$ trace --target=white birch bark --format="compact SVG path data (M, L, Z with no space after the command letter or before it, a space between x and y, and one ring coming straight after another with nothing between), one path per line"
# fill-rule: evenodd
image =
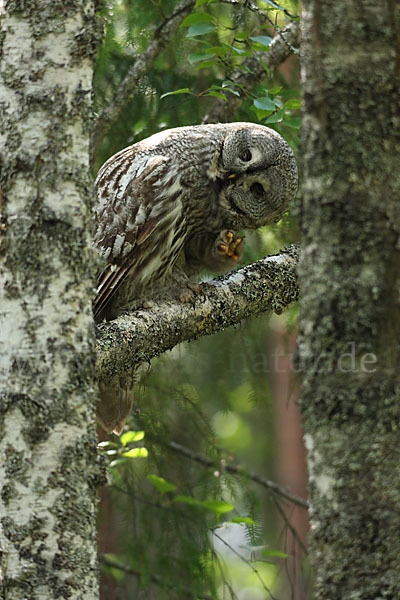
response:
M0 64L0 181L2 202L0 260L0 597L9 600L62 598L91 600L98 597L95 524L96 476L93 376L94 352L91 305L93 274L89 226L91 185L88 169L88 123L91 109L92 61L97 35L93 0L34 2L10 1L1 5Z

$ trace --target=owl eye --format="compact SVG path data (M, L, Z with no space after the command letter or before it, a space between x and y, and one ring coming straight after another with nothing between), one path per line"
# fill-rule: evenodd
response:
M243 162L248 162L251 160L252 156L252 155L249 149L245 150L239 155L239 157Z
M254 182L250 187L250 190L253 196L254 196L257 198L258 198L262 197L264 193L264 189L262 185L258 182Z

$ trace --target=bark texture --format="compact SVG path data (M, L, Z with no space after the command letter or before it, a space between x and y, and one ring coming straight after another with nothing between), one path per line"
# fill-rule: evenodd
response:
M93 285L93 263L89 230L91 185L88 166L93 58L98 36L93 0L50 0L42 2L9 0L2 6L0 44L0 180L2 203L0 264L0 597L7 600L94 599L98 597L95 521L97 469L93 381L94 345L91 304Z
M113 321L101 323L98 328L96 372L100 381L110 381L115 376L129 375L135 366L173 348L179 343L212 334L225 328L237 324L246 317L273 310L279 313L282 309L298 299L297 271L298 249L293 246L279 255L267 257L223 277L219 277L203 285L204 295L198 297L194 304L170 303L159 304L150 309L139 310L119 317Z
M311 527L311 549L316 572L316 599L325 600L400 598L400 371L400 180L399 176L400 132L400 5L393 0L380 3L369 0L303 0L302 74L304 107L303 146L303 244L300 264L301 314L299 357L304 376L301 405L304 421L310 479Z

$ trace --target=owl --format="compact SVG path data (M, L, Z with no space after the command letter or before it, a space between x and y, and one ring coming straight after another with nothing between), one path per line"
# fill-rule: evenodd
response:
M251 123L236 123L190 126L163 131L122 150L107 160L98 173L95 184L97 195L94 244L107 264L99 278L97 294L94 303L94 312L96 320L111 319L126 310L134 310L153 298L177 298L187 302L200 290L197 281L202 269L217 273L226 272L237 265L243 246L243 240L238 231L255 228L279 221L297 191L297 166L292 150L278 133L264 126ZM106 430L119 429L130 403L125 396L117 401L119 407L111 425L99 418Z

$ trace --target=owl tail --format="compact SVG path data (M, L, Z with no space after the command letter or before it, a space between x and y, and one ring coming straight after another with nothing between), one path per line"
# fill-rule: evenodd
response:
M131 410L133 402L133 385L128 387L123 385L118 376L115 376L113 379L106 382L99 382L99 393L100 399L97 406L97 419L102 428L108 433L112 432L119 436L122 433L126 420Z

